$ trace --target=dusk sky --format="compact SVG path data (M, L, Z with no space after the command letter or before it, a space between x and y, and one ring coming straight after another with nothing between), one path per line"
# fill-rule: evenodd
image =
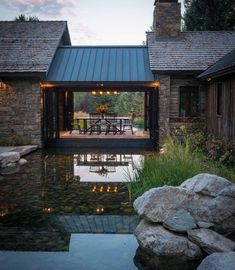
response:
M154 4L154 0L75 0L0 0L0 9L1 11L0 20L12 20L18 15L22 13L26 15L36 16L41 20L64 20L68 21L68 25L71 38L73 45L133 45L141 45L143 40L145 42L145 32L152 26Z

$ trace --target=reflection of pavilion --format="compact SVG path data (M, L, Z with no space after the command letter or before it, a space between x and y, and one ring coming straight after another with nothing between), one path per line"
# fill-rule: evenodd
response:
M104 176L108 174L108 173L112 173L116 172L116 167L121 166L125 166L127 167L130 163L132 164L133 163L133 159L132 155L120 154L107 154L93 153L91 154L78 154L74 155L74 164L76 164L76 166L90 166L89 172L96 173L97 173L102 176Z

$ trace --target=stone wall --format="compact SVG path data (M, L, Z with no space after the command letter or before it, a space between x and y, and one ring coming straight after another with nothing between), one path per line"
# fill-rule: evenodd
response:
M161 146L163 143L165 138L169 133L170 110L170 76L166 75L160 75L159 79L160 83L159 94L159 145Z
M177 36L180 34L181 22L181 4L176 1L174 2L167 2L161 1L163 2L158 2L155 4L154 17L153 24L153 28L156 34L156 36L168 36L166 37L173 36Z
M199 108L200 112L199 116L198 121L204 121L205 115L205 105L206 95L205 88L199 85L199 81L193 78L185 79L175 79L167 75L160 75L159 80L160 80L159 97L159 142L160 146L163 144L164 140L168 134L177 128L182 124L186 124L190 123L196 119L194 118L189 118L179 117L179 88L183 86L199 86L199 97L200 101Z
M23 79L10 79L6 82L7 86L5 90L0 90L0 139L3 139L11 137L15 135L18 136L27 137L30 139L32 144L36 144L40 147L42 146L41 131L41 119L42 115L40 105L41 97L40 84L40 80L35 78L25 78Z

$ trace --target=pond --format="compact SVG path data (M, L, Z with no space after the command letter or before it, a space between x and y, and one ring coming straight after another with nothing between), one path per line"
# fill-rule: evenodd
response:
M138 222L138 218L134 213L127 186L128 174L132 174L135 166L139 164L144 157L144 153L105 153L85 152L65 153L49 151L37 151L27 157L28 163L14 170L2 170L0 177L0 260L1 270L18 269L80 269L122 269L138 269L133 261L138 245L132 233Z
M152 270L156 269L163 270L189 270L196 269L196 265L192 262L179 261L175 258L156 258L139 248L133 232L139 221L132 207L131 195L128 191L128 181L148 153L115 153L111 151L107 153L91 151L69 151L64 152L52 151L37 151L26 157L28 161L25 165L11 169L5 169L0 172L0 260L1 270L16 270L20 269L27 270L58 270L63 269L70 270L118 270L122 269L127 270L137 269L146 270Z

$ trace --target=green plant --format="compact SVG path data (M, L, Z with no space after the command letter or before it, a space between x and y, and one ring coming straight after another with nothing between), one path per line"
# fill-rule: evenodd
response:
M128 178L130 179L128 184L129 192L135 198L151 188L166 185L178 185L187 179L192 177L200 173L210 173L219 175L235 182L235 173L234 169L229 169L217 161L209 160L207 156L203 152L198 149L192 149L189 140L186 139L183 143L175 137L169 137L166 142L163 149L163 153L159 153L153 156L146 157L141 167L135 169L134 176Z

